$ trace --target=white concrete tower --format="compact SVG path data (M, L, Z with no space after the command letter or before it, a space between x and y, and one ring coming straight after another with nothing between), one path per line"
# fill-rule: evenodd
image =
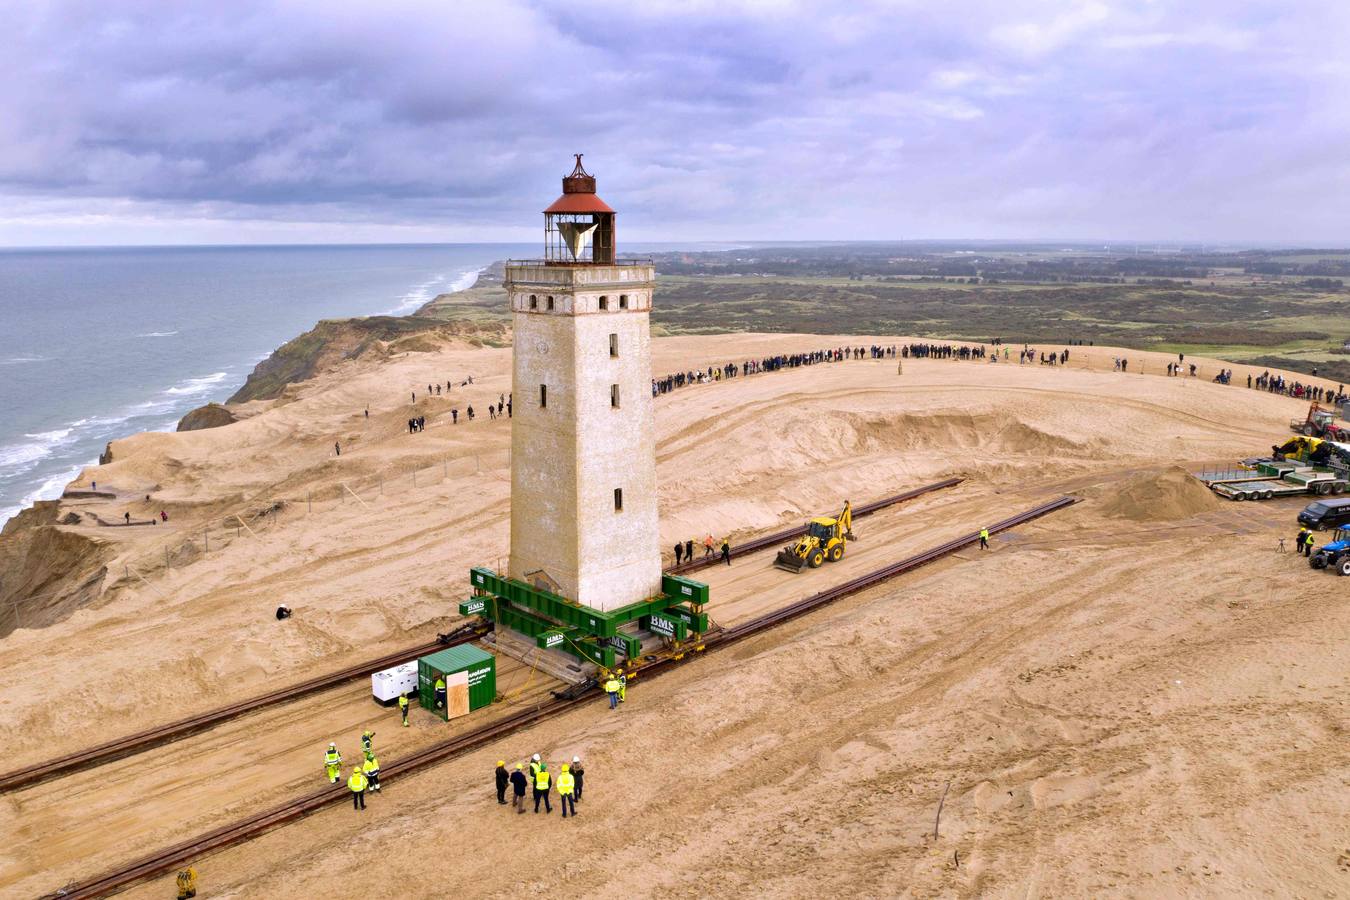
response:
M545 259L509 262L505 274L514 327L510 576L588 606L606 612L659 594L661 582L651 382L649 321L655 273L650 262L615 261L615 212L595 194L595 179L584 171L579 154L573 172L563 178L563 195L545 211Z

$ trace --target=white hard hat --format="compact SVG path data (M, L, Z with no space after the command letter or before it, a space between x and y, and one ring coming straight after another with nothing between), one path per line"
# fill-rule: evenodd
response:
M572 762L575 763L580 762L580 760L579 756L575 756L572 758Z
M539 761L540 759L540 754L537 753L533 755L532 760L535 761Z

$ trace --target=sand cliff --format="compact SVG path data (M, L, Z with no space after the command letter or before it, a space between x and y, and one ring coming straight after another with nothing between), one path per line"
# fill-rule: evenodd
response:
M559 823L500 818L482 787L497 756L587 754L592 776L581 829L570 836L571 876L593 891L671 896L716 870L724 896L808 896L826 890L881 894L1058 895L1326 893L1343 883L1332 819L1350 767L1344 740L1347 631L1337 580L1273 550L1301 503L1217 504L1176 470L1262 451L1305 406L1289 399L1197 380L1111 372L1111 356L1128 354L1160 372L1166 358L1102 347L1075 348L1068 368L928 360L845 362L688 387L657 400L662 545L709 532L739 537L954 473L969 480L954 492L860 527L858 565L907 554L1061 492L1085 497L1080 507L996 541L991 554L970 553L633 691L620 719L584 709L512 741L391 787L362 831L359 861L348 852L358 830L349 810L331 810L200 866L215 889L241 896L370 894L372 884L418 896L473 878L486 895L550 889ZM488 420L485 406L510 390L510 351L439 326L411 334L352 330L331 350L291 353L266 377L307 376L228 406L240 421L215 429L129 436L72 485L107 493L42 506L6 528L0 616L12 599L23 627L4 637L0 730L18 766L398 648L451 625L472 564L498 565L508 544L509 422ZM5 799L0 824L16 837L0 856L0 891L34 894L124 859L128 847L165 843L311 785L322 735L387 721L356 689L350 702L316 701L300 719L256 721L80 777ZM655 373L875 339L751 334L655 340ZM716 619L743 614L833 579L828 572L792 578L753 557L711 574ZM483 853L440 853L410 869L395 851L419 840L451 846L470 827ZM391 757L435 734L422 728L382 738ZM940 842L927 840L937 795L951 782ZM635 772L692 773L681 791ZM271 615L281 601L297 613L283 624ZM407 434L412 415L426 416L426 432ZM219 779L235 759L248 770ZM79 827L96 810L103 827ZM18 606L35 589L48 599Z

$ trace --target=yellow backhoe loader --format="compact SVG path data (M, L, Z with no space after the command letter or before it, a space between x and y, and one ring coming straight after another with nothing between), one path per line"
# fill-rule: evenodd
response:
M811 520L805 533L778 553L774 565L779 568L796 573L806 566L817 568L827 561L839 561L844 555L848 541L855 540L851 527L851 505L847 502L838 517L818 517Z

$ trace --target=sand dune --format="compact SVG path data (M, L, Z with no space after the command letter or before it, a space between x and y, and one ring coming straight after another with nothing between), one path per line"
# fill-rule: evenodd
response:
M1077 348L1066 369L939 360L853 361L689 387L657 400L662 544L710 533L740 537L951 474L969 479L957 490L859 524L858 572L1064 492L1085 502L930 568L635 688L619 714L596 705L535 728L521 738L390 786L359 823L349 808L333 809L199 864L212 896L442 896L449 890L496 897L584 890L589 895L803 897L829 891L868 896L1337 896L1350 865L1343 829L1350 629L1340 580L1274 551L1301 502L1221 503L1185 475L1190 468L1258 453L1282 436L1304 403L1209 381L1111 372L1112 348ZM486 404L509 389L509 352L445 340L431 347L344 362L272 400L239 405L240 422L221 428L115 441L112 462L80 476L121 492L118 498L65 501L58 512L170 517L153 529L50 526L97 549L106 577L73 611L3 638L0 730L14 767L391 650L452 627L470 564L498 565L508 544L509 422L486 420ZM154 757L146 775L171 784L113 834L81 817L141 801L136 778L80 778L81 803L53 805L39 790L2 798L0 826L16 837L0 855L0 894L30 895L313 782L325 723L345 735L384 714L355 697L305 705L304 733L314 741L312 772L285 728L254 726ZM555 759L583 753L590 777L579 823L503 815L490 795L491 764L538 750ZM773 570L765 553L709 573L715 619L732 620L834 580L828 570L795 576ZM656 372L840 344L839 337L729 335L655 340ZM236 751L240 767L269 767L243 797L226 771ZM938 795L950 784L938 840L931 836ZM426 385L450 379L454 391L424 399ZM428 431L407 435L406 419L425 414ZM297 614L282 624L271 613L283 601ZM130 894L161 896L163 883Z

